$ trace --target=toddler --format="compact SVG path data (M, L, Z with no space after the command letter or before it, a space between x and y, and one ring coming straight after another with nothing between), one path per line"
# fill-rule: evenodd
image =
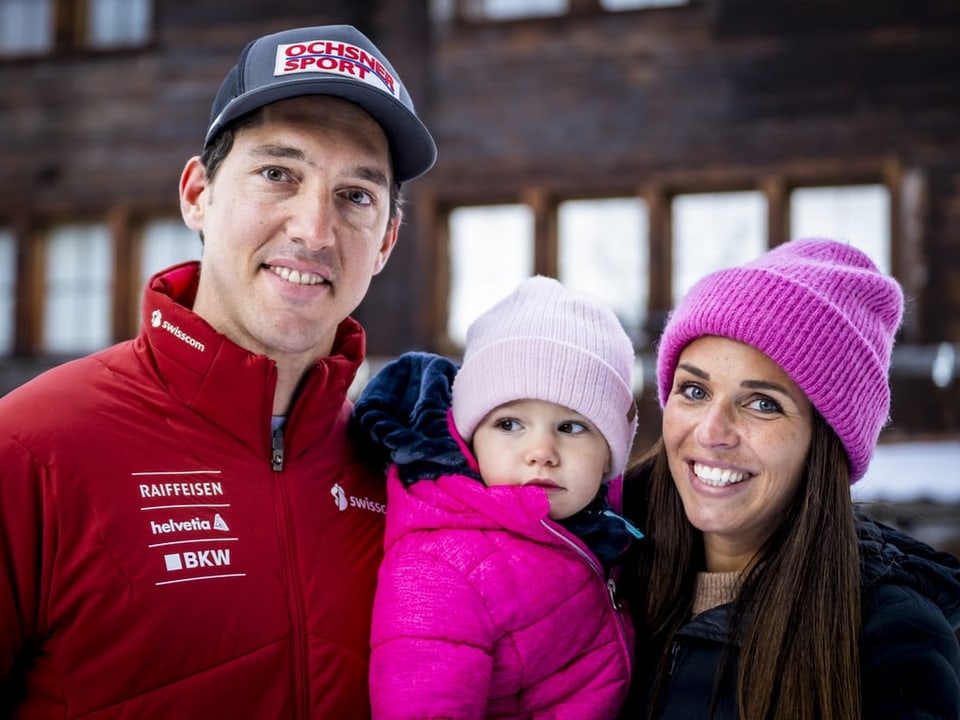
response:
M634 357L632 344L612 311L547 277L530 278L469 326L462 368L437 355L410 352L388 365L369 382L355 405L354 428L368 451L390 459L385 550L374 606L370 682L373 718L613 718L628 688L632 658L632 632L614 586L616 559L639 533L609 507L607 484L623 472L636 428L636 409L630 381Z

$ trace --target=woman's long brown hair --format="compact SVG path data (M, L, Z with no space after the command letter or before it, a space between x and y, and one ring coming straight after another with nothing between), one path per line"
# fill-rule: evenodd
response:
M780 524L746 572L733 607L731 637L741 645L737 667L727 655L717 670L714 693L728 673L736 673L736 704L741 720L859 720L861 712L858 641L860 626L860 577L859 554L846 455L836 435L818 414L814 413L812 438L801 483ZM670 474L662 441L626 473L625 484L626 512L636 520L645 519L646 544L637 556L638 568L630 593L637 623L638 657L651 653L646 675L653 680L644 693L648 718L656 718L669 673L670 649L675 632L690 618L697 572L704 570L703 535L689 524Z

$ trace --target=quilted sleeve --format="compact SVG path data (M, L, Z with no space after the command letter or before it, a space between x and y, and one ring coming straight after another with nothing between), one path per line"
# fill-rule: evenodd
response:
M861 645L863 698L863 718L890 718L923 720L960 717L960 648L954 631L936 605L927 598L902 586L890 585L881 588L875 602L868 603L870 614L865 618Z
M484 717L492 677L493 630L480 597L471 583L445 561L419 549L416 534L391 547L384 559L375 600L371 640L370 687L373 720L411 720L418 718L480 719Z

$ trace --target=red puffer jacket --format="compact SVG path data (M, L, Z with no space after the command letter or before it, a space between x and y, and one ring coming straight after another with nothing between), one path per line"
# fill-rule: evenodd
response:
M271 407L276 375L273 362L237 347L188 310L196 291L197 265L186 263L154 278L145 296L142 332L137 339L56 368L0 400L0 714L23 718L361 718L369 715L367 681L371 606L382 545L385 492L383 480L362 469L347 441L348 388L364 355L364 331L351 319L342 324L333 353L307 375L279 442L271 439Z

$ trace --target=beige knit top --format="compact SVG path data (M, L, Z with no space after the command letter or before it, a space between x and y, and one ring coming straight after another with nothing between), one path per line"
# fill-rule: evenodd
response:
M743 573L738 571L713 573L703 572L698 573L693 603L693 612L694 616L719 605L733 601L736 595Z

